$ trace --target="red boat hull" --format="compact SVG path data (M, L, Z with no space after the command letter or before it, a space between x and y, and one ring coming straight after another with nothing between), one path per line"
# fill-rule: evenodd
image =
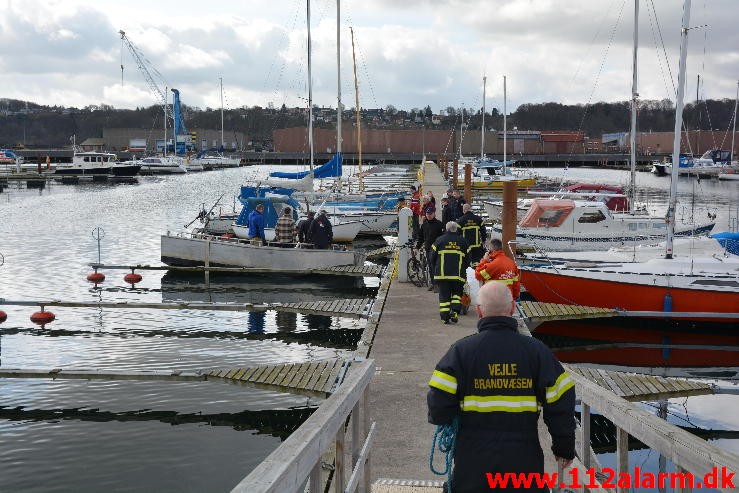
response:
M734 313L739 312L739 293L699 290L629 283L615 281L584 278L566 275L522 270L521 281L528 292L541 302L579 305L636 311L663 311L665 306L665 298L668 292L672 299L672 312L701 312ZM732 319L721 319L726 322Z

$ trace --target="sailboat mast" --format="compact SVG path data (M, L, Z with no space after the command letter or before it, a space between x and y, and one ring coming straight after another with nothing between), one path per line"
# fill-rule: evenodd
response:
M359 96L358 81L356 69L356 61L353 28L350 28L352 43L352 50L353 68L355 92L356 123L357 133L358 162L359 180L359 188L360 192L364 191L362 168L362 151L361 128L361 118L359 102Z
M486 95L486 75L483 78L483 99L482 112L481 135L481 154L480 156L483 160L485 156L484 148L485 150L485 117L486 107L485 103Z
M167 99L168 91L165 85L164 94L164 147L163 154L166 158L167 154L167 119L168 115L167 106L168 104Z
M506 80L507 78L504 74L503 79L503 90L504 94L503 101L503 125L504 129L503 134L503 175L505 176L506 172L507 150L507 93Z
M730 164L733 164L734 158L734 146L736 129L736 125L737 107L739 104L739 81L737 81L737 95L735 101L735 106L733 120L732 142L731 146L730 159Z
M666 251L665 258L670 260L673 256L673 250L674 232L676 215L677 193L677 187L679 172L681 131L682 127L684 102L686 63L690 14L691 0L684 0L684 9L681 33L681 42L676 103L676 109L674 133L672 163L671 184L670 189L669 204L667 212L667 219L668 223L666 243Z
M308 85L308 139L310 159L309 161L310 171L311 177L313 173L314 159L313 125L312 98L312 76L311 53L311 31L310 8L310 0L307 0L307 63Z
M633 36L634 40L633 51L632 82L631 117L630 146L630 169L631 173L630 177L629 204L630 211L633 215L635 208L635 201L636 195L635 191L636 183L636 146L637 118L638 92L637 88L638 80L637 74L638 66L638 28L639 6L639 0L634 0L634 23Z
M337 153L341 153L342 149L342 134L341 130L342 122L342 113L341 90L341 75L340 52L340 27L341 23L340 14L340 0L337 0L337 8L336 12L337 18L337 90L337 144L336 149Z
M223 92L223 88L222 77L219 77L220 85L221 112L221 147L225 149L224 138L224 115Z

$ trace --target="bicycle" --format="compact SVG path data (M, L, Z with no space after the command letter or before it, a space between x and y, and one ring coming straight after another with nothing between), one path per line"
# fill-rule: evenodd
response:
M407 264L407 270L408 278L416 287L424 287L428 286L429 279L427 265L427 261L424 249L418 249L413 247L413 240L410 240L404 247L409 249L409 258Z

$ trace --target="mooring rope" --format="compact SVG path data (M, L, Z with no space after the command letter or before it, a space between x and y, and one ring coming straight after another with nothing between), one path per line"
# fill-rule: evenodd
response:
M433 438L429 459L430 470L437 475L447 475L447 493L452 493L451 485L453 468L453 462L456 446L456 438L459 427L459 418L457 415L451 423L444 425L438 425ZM434 456L437 445L440 452L445 454L445 467L443 471L437 471L434 466Z

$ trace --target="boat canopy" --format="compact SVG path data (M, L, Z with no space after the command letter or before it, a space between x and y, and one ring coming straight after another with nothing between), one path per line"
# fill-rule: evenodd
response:
M520 227L538 228L539 227L553 227L560 226L575 208L575 202L572 200L562 199L564 200L535 199L526 215L522 219L519 224Z
M721 232L719 233L711 234L710 237L716 239L721 246L725 248L727 252L735 255L739 255L739 232Z
M568 192L583 194L593 193L599 195L591 200L600 200L604 202L609 210L614 211L629 211L629 199L623 193L623 187L596 183L576 183L563 188Z
M275 227L277 220L282 214L283 207L290 206L292 209L292 218L297 221L298 217L299 203L294 199L286 195L257 191L252 187L243 187L239 199L243 206L235 224L242 226L248 226L248 215L255 209L258 204L264 205L264 209L263 213L265 228L271 228Z
M326 163L318 167L313 170L313 178L321 178L340 177L342 174L342 153L337 153L333 158ZM306 177L312 173L309 171L304 171L300 172L273 172L268 176L276 178L301 179Z

